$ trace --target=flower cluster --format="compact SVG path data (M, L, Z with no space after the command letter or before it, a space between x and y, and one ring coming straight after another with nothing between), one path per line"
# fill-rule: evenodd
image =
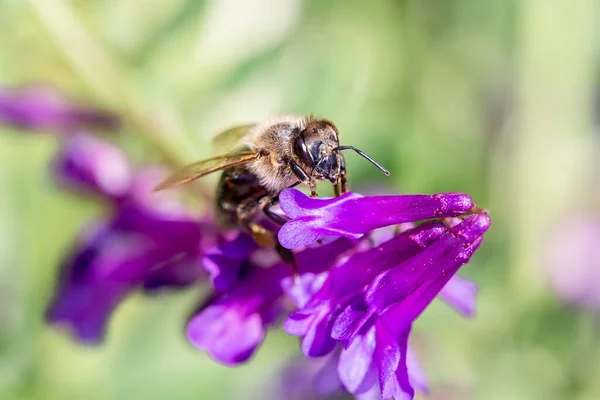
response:
M162 172L156 168L145 168L136 171L132 170L125 157L117 148L92 136L79 133L73 135L66 140L53 165L53 175L59 184L81 192L87 192L103 199L110 207L110 214L85 228L72 253L64 263L55 298L48 309L47 318L51 323L69 326L77 338L90 343L99 342L104 336L106 321L114 307L134 288L139 286L148 291L167 286L179 286L186 285L205 275L199 264L203 246L210 246L208 236L212 233L202 225L174 198L154 197L150 194L153 186L162 176Z
M177 193L155 194L150 191L163 173L155 167L134 168L118 147L96 137L71 129L91 120L78 118L81 108L71 108L65 103L44 105L44 118L39 117L39 101L27 102L27 96L11 94L0 99L0 118L19 127L70 130L53 164L52 173L58 185L103 199L109 206L109 214L87 227L63 264L55 295L47 311L48 322L67 327L83 342L96 343L103 339L110 314L123 298L136 289L151 293L162 288L185 287L208 281L212 290L187 323L187 335L191 343L225 365L235 366L250 359L262 342L268 329L283 320L283 330L301 338L301 351L310 359L321 360L319 372L314 375L322 395L341 390L361 398L374 393L385 398L412 399L415 388L426 393L428 382L408 344L412 324L437 295L467 317L475 313L475 284L455 275L480 245L491 222L485 211L478 208L467 194L363 196L353 192L331 199L310 198L296 189L285 189L279 196L281 211L288 220L281 228L264 221L263 225L277 234L280 244L295 253L296 273L272 249L259 247L248 233L241 230L223 231L210 216L198 219L183 203Z
M282 209L293 219L278 233L282 244L299 238L317 238L333 234L349 237L366 234L376 228L423 218L446 217L424 223L374 243L343 258L330 269L310 298L298 298L298 309L290 314L284 324L285 332L302 337L302 351L309 357L325 356L340 347L338 366L339 377L346 390L358 394L369 391L377 384L384 398L403 398L414 395L413 386L426 389L418 368L408 368L416 362L409 363L408 339L412 323L435 297L442 293L446 300L467 315L473 313L475 288L472 283L453 277L460 267L467 262L482 240L482 236L490 225L489 217L484 213L464 214L475 208L467 195L451 193L428 196L385 196L361 197L355 194L348 194L336 199L324 200L311 199L298 192L285 191L282 195ZM451 218L463 214L460 218Z

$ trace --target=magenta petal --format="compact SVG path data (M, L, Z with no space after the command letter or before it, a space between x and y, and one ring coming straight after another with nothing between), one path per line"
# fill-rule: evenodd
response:
M355 243L345 238L340 238L330 243L314 248L308 248L296 254L297 269L300 276L287 278L282 281L282 285L289 298L300 308L304 307L310 300L322 287L329 274L329 270L337 259L343 255L346 251L354 248Z
M309 244L320 238L333 235L357 238L370 231L382 227L401 223L433 218L457 216L463 214L473 208L473 203L470 197L464 194L456 193L446 193L431 195L382 196L363 197L350 192L339 197L331 199L319 199L311 198L296 189L286 189L280 195L281 208L291 220L283 226L279 232L279 240L284 247L295 248Z
M450 278L470 257L472 253L481 243L481 238L465 249L458 259L445 266L440 276L433 280L427 282L411 293L401 301L385 310L384 316L387 316L389 320L395 321L387 327L398 334L408 328L411 324L424 310L446 284Z
M330 331L331 333L332 320L330 310L324 307L314 317L310 327L303 338L301 347L304 354L309 357L315 357L322 356L331 352L334 348L336 343L334 339L331 338Z
M357 333L365 327L374 314L373 310L368 310L363 298L358 296L354 300L344 307L340 313L336 315L335 321L332 328L331 335L334 339L338 340L343 343L345 348L346 347L351 344L352 340Z
M407 358L408 354L408 338L410 334L410 327L399 334L388 330L389 323L395 323L389 318L383 317L376 326L377 334L376 357L379 367L379 384L381 387L381 395L383 398L406 399L412 399L415 393L409 379L408 372Z
M300 336L306 335L312 324L314 320L314 314L310 313L304 313L301 311L295 311L290 314L283 324L283 328L285 332L291 335Z
M128 161L124 153L116 146L99 138L83 133L79 133L66 139L64 144L53 163L53 173L58 183L76 190L82 190L111 197L121 197L128 191L132 181L132 172Z
M296 189L285 189L280 193L279 198L281 209L289 218L296 218L309 216L313 216L317 217L321 215L323 207L332 204L336 204L341 200L342 201L350 199L362 198L360 194L350 192L346 193L339 197L335 198L311 198L300 191Z
M403 398L412 399L414 395L414 390L410 384L408 374L406 363L407 345L410 329L405 330L400 336L396 335L389 331L383 319L376 327L376 361L379 368L379 383L382 390L382 398L405 399Z
M380 273L395 266L419 253L425 247L429 245L443 235L447 231L439 222L429 222L421 225L371 249L353 254L348 260L337 265L331 269L324 285L314 297L314 301L333 301L341 299L360 291Z
M204 350L215 360L229 366L234 366L249 359L263 340L264 336L264 330L260 315L256 313L245 315L240 310L222 305L211 305L191 319L187 327L187 334L191 343L198 348Z
M290 249L298 248L315 242L321 238L327 236L332 233L325 230L319 230L312 227L307 220L293 220L286 223L279 231L278 236L279 241L283 247Z
M298 308L303 308L323 285L328 275L327 271L319 274L309 273L305 273L298 277L293 277L285 278L282 282L282 286L285 292Z
M239 280L224 293L215 293L207 303L200 307L199 311L189 320L187 333L190 340L195 346L206 351L213 358L228 365L235 365L249 359L262 341L267 326L277 320L282 311L280 301L282 293L280 285L281 279L289 274L289 267L279 264L267 269L248 264L244 268L244 279Z
M439 297L448 304L460 313L468 317L474 316L476 311L476 296L478 288L474 282L456 275L455 274L448 282L439 293Z
M325 361L320 369L316 373L312 380L314 389L317 395L324 396L330 395L341 389L340 379L338 375L337 368L338 357L339 351L335 351L323 357Z
M334 304L338 311L332 328L331 335L334 339L339 340L347 345L374 313L367 313L362 298L362 291L365 285L383 270L390 268L405 260L409 260L424 248L448 231L440 222L427 222L396 237L374 248L353 254L348 260L332 268L322 287L306 305L307 311L316 308L323 304Z
M240 234L232 240L221 243L214 247L206 251L202 261L204 266L209 273L215 290L222 292L226 290L237 280L240 267L256 247L256 244L250 236L246 234Z
M328 396L338 394L341 389L341 384L337 375L337 361L339 356L339 352L333 352L326 356L317 358L306 358L296 359L288 363L284 364L277 374L274 393L270 396L268 388L272 383L266 385L266 394L263 389L262 398L267 399L278 400L282 399L291 400L303 400L317 398L331 398Z
M450 234L447 234L414 257L389 270L384 272L376 277L366 290L365 301L369 306L380 313L391 304L400 301L421 285L440 274L443 267L452 262L463 250L462 241Z
M381 394L381 389L380 389L378 384L374 384L369 390L363 393L359 393L354 395L354 399L357 400L380 400L382 399Z
M340 379L347 390L352 393L361 393L366 391L375 384L372 373L374 369L373 362L375 347L375 329L373 326L367 333L356 340L345 350L341 352L338 367L338 371Z
M401 301L414 291L419 291L421 285L440 291L443 286L438 288L440 283L445 284L455 274L459 267L468 262L473 252L477 247L482 235L489 227L489 217L484 214L475 214L468 217L460 224L452 228L449 233L421 251L418 255L379 275L370 285L365 294L365 301L369 307L380 312L395 302ZM474 239L477 245L472 245Z

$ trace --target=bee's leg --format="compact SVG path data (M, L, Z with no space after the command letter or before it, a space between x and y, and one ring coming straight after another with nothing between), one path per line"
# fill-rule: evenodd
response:
M292 274L294 278L299 276L295 254L291 250L284 247L277 241L275 249L282 260L285 264L289 265L292 270Z
M308 174L305 170L293 160L289 160L289 165L292 171L297 178L311 190L311 197L317 197L316 188L316 184L312 178Z
M250 231L254 239L261 247L272 248L276 246L276 239L272 233L259 224L252 220L253 216L260 210L259 200L252 198L245 202L239 204L236 210L237 217L240 223Z
M345 193L349 190L348 186L348 182L345 161L343 154L339 154L339 164L340 168L338 180L334 186L334 191L336 198Z
M270 208L278 204L279 200L279 196L278 195L272 198L266 198L262 203L262 209L264 213L269 219L275 223L280 226L284 225L287 221L283 216L272 211Z
M294 253L289 249L283 247L277 238L276 235L271 232L266 232L269 233L275 242L274 246L273 246L283 262L291 267L294 277L298 276L296 259ZM282 225L286 223L286 219L270 210L271 207L277 204L279 200L278 196L272 197L265 196L259 200L259 206L267 217L277 224ZM254 229L251 226L250 229Z
M282 226L283 225L289 221L282 216L271 211L269 208L279 203L279 194L270 200L263 208L263 212L264 212L266 216L274 222ZM317 243L322 245L322 240L318 238ZM290 188L296 186L298 183L290 186Z

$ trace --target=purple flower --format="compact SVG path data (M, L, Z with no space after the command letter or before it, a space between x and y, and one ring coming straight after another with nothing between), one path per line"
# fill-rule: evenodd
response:
M290 266L282 262L274 249L262 248L243 230L222 230L210 215L198 221L182 203L176 191L154 194L151 189L161 177L162 171L156 168L133 169L124 154L110 143L79 133L67 137L53 165L54 179L66 188L99 196L109 207L109 214L84 233L63 266L56 293L47 315L51 323L68 326L81 341L95 344L103 339L112 310L131 292L140 289L149 294L163 288L189 286L201 281L209 281L213 289L189 319L186 332L191 343L222 364L234 366L247 361L256 353L269 329L285 318L284 331L301 338L301 350L307 357L327 360L311 379L317 383L317 393L348 393L361 398L376 396L411 399L415 390L428 392L427 379L408 343L413 323L437 295L467 317L475 314L476 285L455 275L460 267L469 261L491 223L485 211L475 207L470 197L459 193L421 195L364 197L352 192L335 199L313 199L292 188L280 194L281 209L290 219L281 229L259 218L257 222L278 236L281 243L293 251L296 261L295 275Z
M279 261L274 251L254 248L251 254L246 255L246 259L240 262L240 254L249 247L239 236L220 246L219 262L211 263L209 268L212 276L218 277L231 274L232 269L236 271L237 277L227 279L228 283L227 290L220 292L215 284L217 291L201 306L190 320L187 327L188 338L194 346L205 351L214 359L224 364L232 366L248 360L254 353L263 340L268 326L272 325L284 313L283 294L286 289L296 290L296 295L300 297L306 296L301 284L295 284L303 276L314 277L329 268L337 257L352 247L352 242L342 239L315 249L307 249L297 254L298 271L301 277L292 278L292 269ZM227 259L223 256L222 249L230 248L231 259ZM215 253L207 251L208 257ZM260 258L261 266L257 264Z
M241 272L247 276L235 283L225 294L214 294L200 309L196 315L192 317L187 327L188 338L194 346L205 351L214 359L226 365L236 365L249 359L264 339L266 327L273 323L281 314L283 310L281 302L282 298L281 280L289 273L289 267L279 264L267 269L247 264L241 267L246 270Z
M371 389L375 384L379 385L383 397L412 398L414 391L408 367L408 338L412 323L449 282L461 266L467 262L481 242L482 236L489 227L491 219L484 213L475 213L458 220L450 218L424 223L372 248L357 252L333 267L319 289L300 309L291 313L284 325L286 332L302 337L302 349L305 355L312 357L324 356L334 350L339 343L344 346L338 368L344 387L352 393L362 393ZM292 197L289 192L282 200L292 204L282 204L282 208L292 219L289 223L297 236L307 231L311 240L333 232L329 227L334 226L339 235L361 234L364 226L371 228L383 226L386 220L395 223L408 221L402 216L389 216L381 206L374 211L368 205L380 201L350 195L337 199L324 200L310 199L296 193ZM457 201L449 200L443 210L431 205L437 196L388 196L385 203L401 206L393 208L394 212L408 214L407 209L416 210L413 218L435 218L441 213L446 216L457 215L461 211L455 210L465 204L473 208L472 202L465 195L451 194L438 197L464 200ZM463 313L472 314L475 288L467 282L458 280L450 283L443 296ZM286 238L292 231L284 226L280 232L280 239ZM335 209L338 204L341 209L354 211L352 218ZM356 203L349 208L348 201Z
M107 130L116 130L119 125L119 119L112 113L86 106L75 105L50 88L43 86L31 85L19 89L0 87L0 122L18 127L23 129L56 131L61 133L83 128L95 128Z
M171 196L161 196L151 197L150 189L163 175L154 168L132 171L123 155L108 143L88 136L77 135L68 139L55 164L55 176L62 182L68 182L71 188L83 188L105 197L111 206L113 214L85 229L68 259L63 263L55 296L47 312L47 319L51 323L68 327L79 340L89 343L99 343L104 336L108 319L112 311L126 295L136 288L143 288L147 291L155 291L164 287L175 287L189 285L206 276L201 260L204 248L214 241L210 237L214 231L212 224L198 222ZM114 163L120 163L117 169L123 175L116 175L121 182L99 179L106 174L106 169L116 168Z
M381 399L381 392L376 382L376 377L365 363L360 360L373 353L374 345L374 331L371 331L363 340L355 342L348 351L343 351L341 346L336 347L333 351L323 357L300 359L295 359L289 363L271 380L275 381L273 399L279 399L340 399L374 400ZM427 378L421 368L414 352L408 346L406 360L409 379L412 385L426 395L429 391ZM351 393L352 383L357 381L368 383L357 393ZM371 374L364 380L366 374ZM350 387L345 386L350 382Z
M295 248L306 245L326 236L343 236L353 238L357 238L377 228L402 223L432 218L451 217L461 215L473 208L473 202L469 196L458 193L444 193L432 195L379 196L363 197L355 193L347 193L337 198L324 200L311 198L296 189L286 189L280 194L281 208L292 220L283 226L279 233L279 240L284 247Z
M210 275L211 282L216 291L223 292L230 288L236 282L243 264L247 261L254 250L258 247L249 234L237 232L236 237L231 240L221 239L219 243L205 252L202 260L204 267Z
M50 323L68 326L81 341L91 343L99 342L104 336L106 323L111 311L129 292L137 287L155 290L162 287L188 285L206 275L200 263L201 251L201 226L192 220L172 220L164 219L157 215L148 215L137 213L131 208L123 210L111 220L98 223L86 232L62 267L55 297L48 310L47 317Z

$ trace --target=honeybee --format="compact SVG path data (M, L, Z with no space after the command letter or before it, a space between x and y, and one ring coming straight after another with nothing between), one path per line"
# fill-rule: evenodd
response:
M317 196L316 180L328 180L334 185L334 194L338 196L348 191L348 181L343 150L353 150L369 161L385 174L389 175L388 171L362 151L352 146L340 146L338 128L330 121L318 118L286 115L260 123L233 127L216 136L212 143L236 143L234 150L227 153L191 164L175 172L156 187L155 191L182 185L218 171L223 171L217 188L216 199L216 212L218 219L226 228L240 226L248 229L260 245L276 247L284 260L293 263L293 255L278 245L274 236L256 221L257 213L262 210L265 216L281 226L286 220L270 209L278 203L278 195L283 189L303 184L310 190L312 197Z

